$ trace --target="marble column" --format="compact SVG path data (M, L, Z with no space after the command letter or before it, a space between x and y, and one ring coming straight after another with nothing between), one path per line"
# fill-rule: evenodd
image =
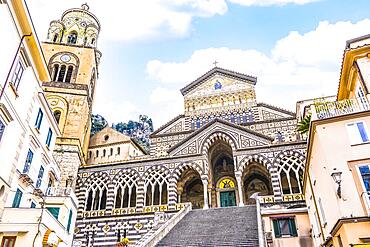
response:
M243 194L242 179L242 173L238 171L234 173L236 174L235 175L237 183L238 188L239 200L239 205L240 207L244 206L243 198Z
M203 188L204 194L204 205L203 209L207 209L209 208L208 201L208 179L205 175L205 177L202 177Z

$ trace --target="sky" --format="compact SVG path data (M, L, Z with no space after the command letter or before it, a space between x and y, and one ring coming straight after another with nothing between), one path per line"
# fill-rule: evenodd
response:
M256 95L258 101L294 111L296 102L300 100L335 95L338 87L341 63L346 40L370 33L370 0L222 0L87 0L83 1L69 0L26 0L40 41L45 40L50 21L58 19L66 9L79 7L87 1L91 12L97 16L102 26L97 45L103 55L100 63L98 84L96 90L93 113L102 115L110 124L123 121L136 120L141 113L152 117L155 129L159 127L183 112L183 98L179 90L214 67L213 62L217 61L220 67L257 77Z

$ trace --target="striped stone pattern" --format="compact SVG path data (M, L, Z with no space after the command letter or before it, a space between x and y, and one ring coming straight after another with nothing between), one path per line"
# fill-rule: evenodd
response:
M173 211L176 207L175 205L177 202L177 179L173 177L171 177L169 178L168 193L168 205L170 210L172 209Z
M144 206L145 200L144 183L146 183L142 180L141 180L137 182L138 186L137 191L137 200L136 205L137 211L141 212Z
M87 238L89 238L89 246L99 247L100 246L112 246L117 243L118 235L118 229L120 229L122 239L123 233L125 228L127 231L127 235L131 244L138 240L144 235L153 227L154 219L154 213L149 214L138 214L126 216L115 217L111 216L92 219L79 219L77 226L79 232L75 236L75 241L81 241L82 246L87 246ZM140 222L141 227L134 227Z

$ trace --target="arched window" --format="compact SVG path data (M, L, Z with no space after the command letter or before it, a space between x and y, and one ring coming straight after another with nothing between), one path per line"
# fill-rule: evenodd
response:
M91 159L92 155L92 152L90 151L89 150L88 159Z
M59 82L63 82L65 77L66 71L66 66L64 65L63 64L60 68L59 73L58 71L58 76L57 81Z
M119 180L116 185L115 198L115 208L120 208L135 207L136 205L136 178L135 174L127 172L128 173L120 174L119 179Z
M279 170L281 187L283 194L287 194L302 193L303 168L304 164L303 163L298 157L294 156L286 156L281 159L281 161L279 165Z
M58 38L59 35L56 33L53 38L53 41L54 43L57 42Z
M91 41L91 44L94 45L95 43L95 39L94 37Z
M106 151L107 150L103 149L103 157L107 156L106 155Z
M200 121L198 118L196 121L196 128L200 128L200 124L201 126Z
M84 40L84 47L87 43L87 37L85 37Z
M110 156L114 155L113 154L113 148L110 148Z
M59 124L61 115L61 112L59 110L55 110L53 113L55 119L58 124Z
M168 171L154 170L153 171L146 175L145 180L145 189L144 189L146 201L145 199L145 206L160 205L162 205L167 204L168 200L168 180L167 182L168 176Z
M59 69L59 64L54 64L52 73L53 77L52 75L53 81L57 81Z
M68 35L67 40L67 44L76 44L77 42L77 38L78 36L76 32L72 32Z
M71 65L69 66L68 67L67 73L66 75L65 82L70 83L68 82L72 82L71 81L73 70L73 66Z
M96 150L96 158L100 157L99 156L99 150Z
M86 211L95 210L103 210L106 208L107 196L107 187L101 179L95 178L90 186L87 191L87 198L85 208Z
M120 147L117 147L117 155L120 155Z

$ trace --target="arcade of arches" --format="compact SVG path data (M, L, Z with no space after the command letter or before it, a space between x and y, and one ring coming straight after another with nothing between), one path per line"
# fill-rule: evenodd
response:
M257 192L261 195L273 195L270 173L264 165L257 162L252 162L248 164L242 173L235 171L234 158L231 146L226 141L218 140L209 148L208 155L208 159L210 166L209 175L209 179L202 178L198 172L191 168L189 168L182 173L177 184L177 188L178 202L191 202L194 208L221 207L225 207L249 204L254 204L255 200L250 197ZM204 203L206 201L208 205Z

